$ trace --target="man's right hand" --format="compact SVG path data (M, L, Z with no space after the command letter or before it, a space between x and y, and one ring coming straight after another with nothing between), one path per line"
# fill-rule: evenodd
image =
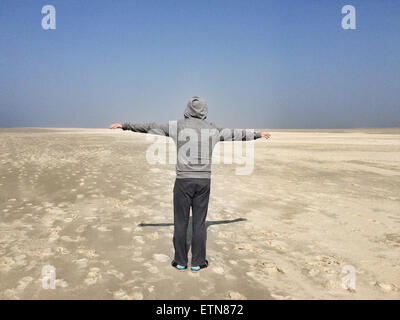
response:
M111 129L122 129L122 124L120 123L115 123L111 125L108 127Z
M271 135L271 134L265 131L261 131L261 137L267 139L269 139Z

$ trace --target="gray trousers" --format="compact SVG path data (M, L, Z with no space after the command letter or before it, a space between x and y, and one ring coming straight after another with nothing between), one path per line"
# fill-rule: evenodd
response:
M176 179L173 192L174 216L174 232L173 241L175 252L174 260L181 265L187 265L188 261L188 257L189 245L187 241L187 235L190 212L190 208L192 208L192 257L191 266L197 266L205 264L206 254L206 242L207 238L206 221L210 192L210 179L190 178Z

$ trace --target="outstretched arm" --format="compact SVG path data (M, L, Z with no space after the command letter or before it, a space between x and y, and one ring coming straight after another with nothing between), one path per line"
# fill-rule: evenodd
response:
M169 129L168 125L166 125L155 123L140 123L134 124L127 122L125 123L117 123L110 125L109 129L115 129L130 130L135 132L146 133L161 135L165 136L169 136Z
M261 138L269 139L271 135L267 132L265 131L257 132L252 131L254 130L245 129L241 129L217 128L220 134L220 141L244 141L255 140Z

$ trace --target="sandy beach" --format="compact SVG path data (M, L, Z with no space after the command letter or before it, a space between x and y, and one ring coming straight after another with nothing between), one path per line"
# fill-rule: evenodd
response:
M273 131L270 141L256 140L254 172L250 175L235 175L235 165L217 164L213 166L211 194L208 218L208 257L211 267L199 273L175 271L169 264L173 257L172 235L173 229L172 192L175 175L174 164L150 165L146 160L146 151L151 143L144 134L103 129L0 129L0 299L400 299L400 129L301 131ZM56 268L56 290L42 288L42 269L46 264ZM356 273L355 290L343 289L343 266L353 266Z

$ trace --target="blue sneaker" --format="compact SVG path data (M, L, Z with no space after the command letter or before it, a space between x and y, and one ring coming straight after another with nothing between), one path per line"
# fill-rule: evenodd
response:
M191 271L196 272L198 272L199 271L207 268L209 264L208 260L205 260L205 264L198 266L193 266L191 267Z
M180 265L176 262L173 260L171 263L172 267L173 267L179 271L185 271L187 268L187 266Z

